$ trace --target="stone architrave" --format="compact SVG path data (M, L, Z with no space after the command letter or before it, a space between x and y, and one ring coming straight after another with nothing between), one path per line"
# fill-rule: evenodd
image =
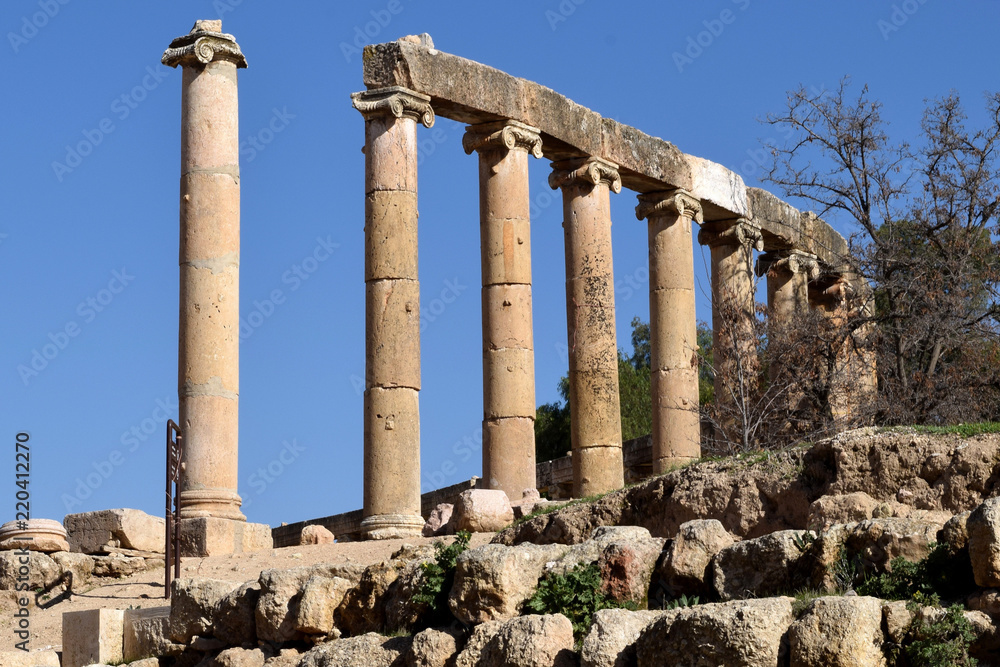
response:
M419 424L418 394L420 389L420 330L417 228L417 121L430 128L435 120L429 97L398 86L352 94L353 106L364 115L366 136L365 153L366 217L365 230L366 340L366 386L364 398L364 494L362 531L369 540L420 536L424 523L420 513Z
M553 163L549 183L553 189L561 188L563 194L567 303L571 427L573 473L573 495L578 498L614 490L624 485L616 334L610 203L610 191L621 192L621 180L616 164L594 157L569 159Z
M184 441L184 471L180 493L181 518L207 517L245 521L237 491L238 457L240 195L237 70L248 65L233 35L222 33L221 21L198 21L189 34L173 40L161 59L166 66L183 67L181 130L180 245L179 403L180 425Z
M685 190L676 189L640 195L636 213L637 219L648 219L650 295L650 334L652 414L652 473L658 474L701 457L697 339L693 259L692 221L703 222L701 203Z
M525 489L535 487L535 453L534 430L535 406L531 284L530 211L528 168L529 156L542 157L541 140L538 129L515 121L500 121L469 127L463 139L464 151L479 153L482 289L484 415L483 422L483 477L488 489L504 490L509 499L518 500Z
M743 218L724 221L715 221L699 230L698 243L710 246L713 323L713 354L715 377L715 400L723 415L721 426L731 438L737 435L730 430L734 427L736 409L726 410L726 406L734 406L736 399L734 395L740 393L739 382L756 382L758 367L754 332L755 322L755 288L753 276L753 250L763 251L763 241L760 226Z

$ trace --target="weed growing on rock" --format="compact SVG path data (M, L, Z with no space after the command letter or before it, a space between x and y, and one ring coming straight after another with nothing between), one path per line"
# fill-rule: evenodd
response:
M664 605L664 609L669 610L691 607L698 605L700 601L699 596L693 596L689 597L686 595L681 595L680 597L669 601Z
M912 667L957 667L974 666L978 664L976 659L969 657L969 648L976 638L973 628L966 618L960 605L953 605L947 609L945 614L936 621L930 622L926 620L916 621L910 626L910 631L916 639L906 647L905 651Z
M533 595L525 604L525 609L538 614L562 614L571 621L575 637L578 643L589 630L594 613L602 609L621 608L635 610L638 606L633 602L619 602L607 597L600 592L602 582L599 569L595 563L585 565L580 563L570 571L564 574L549 575L542 579Z
M968 579L968 574L954 565L948 544L933 545L929 555L916 563L900 557L895 558L890 564L890 571L866 578L857 587L857 593L889 600L912 600L922 604L939 605L941 597L952 598L961 595L971 589L971 583Z
M453 583L457 558L468 548L471 537L471 533L467 531L459 531L451 545L440 542L435 542L435 560L422 563L423 577L421 588L412 598L415 602L427 605L429 614L435 622L450 614L447 603L447 599Z

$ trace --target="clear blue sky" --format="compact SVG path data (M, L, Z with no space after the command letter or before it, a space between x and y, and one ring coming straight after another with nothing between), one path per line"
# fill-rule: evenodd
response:
M785 91L799 85L831 87L845 74L870 84L897 136L916 141L923 101L955 89L963 96L973 122L982 119L982 92L1000 85L995 43L1000 7L996 0L938 0L809 2L746 0L599 3L595 0L481 3L418 0L268 3L231 0L181 0L153 3L70 0L4 0L0 9L3 105L0 264L3 323L0 356L0 520L14 518L14 435L30 431L32 516L61 519L66 512L130 506L159 514L163 506L163 423L176 415L180 72L159 66L162 51L198 19L218 18L236 36L251 66L239 74L242 189L241 309L244 317L262 309L241 348L240 490L248 518L274 525L356 509L362 501L362 379L364 372L363 205L363 123L348 95L363 88L359 45L429 31L438 48L541 83L600 113L675 143L681 150L720 162L758 186L761 171L752 154L772 132L755 120L784 104ZM420 170L420 274L424 315L421 465L428 488L480 474L481 364L477 160L461 151L462 126L440 118L435 130L420 130L425 147ZM538 403L557 399L556 383L566 368L561 206L546 185L547 161L532 162L534 311ZM635 221L633 193L612 196L619 346L627 348L631 317L648 318L645 223ZM304 280L294 274L320 240L340 246ZM698 248L699 318L710 319L703 256ZM36 375L23 375L36 351L53 356ZM279 289L284 300L272 309L262 302ZM253 476L270 465L279 475Z

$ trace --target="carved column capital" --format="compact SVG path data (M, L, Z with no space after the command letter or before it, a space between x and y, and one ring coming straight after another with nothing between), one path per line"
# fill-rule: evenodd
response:
M688 191L681 189L675 189L666 191L646 193L638 195L639 202L635 210L637 219L641 220L664 214L669 214L688 217L700 224L703 220L703 213L701 203Z
M354 108L361 112L366 121L376 117L389 115L399 118L405 117L420 121L427 128L434 126L435 118L429 96L416 92L401 86L388 87L353 93L351 97Z
M517 149L525 150L538 159L542 157L542 142L539 129L513 120L506 120L468 126L462 142L465 153L470 154L475 151L501 150L505 152Z
M601 183L607 184L610 190L616 193L620 193L622 184L617 164L597 157L589 157L587 158L573 158L552 163L553 170L549 177L549 184L552 189L556 189L570 185L581 184L595 186Z
M737 218L733 223L721 231L715 232L703 228L699 231L698 240L700 244L712 247L723 245L741 246L747 249L753 248L759 251L763 251L763 239L760 227L751 221L743 218Z
M790 250L763 254L758 258L756 272L758 276L762 276L771 271L786 271L794 275L800 273L806 273L809 280L815 280L819 277L820 271L819 261L816 255L797 250Z
M174 39L164 53L161 59L162 64L172 67L183 66L203 66L215 61L228 61L233 63L239 68L247 68L247 62L233 35L221 32L222 26L221 20L202 20L196 22L189 34Z

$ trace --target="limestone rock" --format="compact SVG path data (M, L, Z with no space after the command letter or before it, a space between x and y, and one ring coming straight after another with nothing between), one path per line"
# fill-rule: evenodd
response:
M450 628L435 629L429 628L414 635L412 644L405 657L405 667L449 667L458 652L460 633Z
M967 521L968 547L976 584L983 588L1000 587L1000 497L988 499L972 511Z
M966 511L953 516L945 523L939 536L942 542L948 544L952 554L964 549L968 546L968 528L967 523L972 511Z
M882 571L898 556L914 562L921 560L929 554L931 544L936 543L938 533L945 523L915 518L880 518L859 522L846 536L845 544L852 553L858 554L867 569Z
M299 605L295 628L299 633L328 635L334 632L334 613L343 600L345 594L353 586L350 581L337 577L331 578L319 576L312 576L305 583L302 589L302 595Z
M679 610L663 611L632 611L624 609L605 609L595 612L590 630L583 641L580 655L582 667L624 667L636 664L636 655L635 644L643 630L653 622L665 616L677 616Z
M236 583L204 578L182 578L173 580L170 601L170 639L177 643L186 644L195 636L212 635L212 620L223 598L240 585Z
M301 639L301 634L296 629L296 625L303 586L312 576L337 577L354 580L357 576L355 567L321 564L281 570L264 570L259 577L260 592L255 611L256 631L259 639L276 643Z
M636 643L637 667L659 667L663 665L693 666L700 665L739 665L743 667L773 667L780 664L786 659L782 639L794 619L790 598L765 598L698 605L678 610L676 615L665 616L652 622L642 633Z
M474 489L468 489L460 494L454 508L454 523L457 530L464 530L472 532L495 532L501 530L513 522L514 518L513 510L506 493L500 490Z
M304 526L301 532L300 539L300 545L330 544L335 542L335 536L326 527L316 524Z
M450 533L450 523L453 515L454 505L450 503L440 503L431 511L423 529L422 533L424 537L432 537L445 535Z
M347 635L356 635L368 632L378 632L388 629L386 607L394 585L409 563L414 560L430 558L433 554L433 548L429 545L416 548L406 544L391 559L367 567L357 586L349 590L336 614L335 624Z
M92 556L93 562L93 576L98 577L123 578L128 577L134 574L158 567L163 567L164 563L163 559L147 559L140 557L131 557L116 553L105 556Z
M259 584L255 582L247 582L227 594L219 601L213 620L214 635L227 645L232 646L256 645L257 639L255 611L259 600L260 592Z
M758 538L738 542L719 551L712 561L713 586L723 601L751 596L763 597L798 588L806 578L797 565L804 551L800 547L807 535L812 535L807 531L781 531Z
M487 621L475 626L461 651L456 658L454 667L479 667L483 664L481 660L483 651L487 645L498 632L503 625L505 621Z
M57 521L49 519L30 519L26 521L11 521L0 525L0 550L10 550L24 548L34 551L49 553L70 551L70 547L67 538L67 534L62 524Z
M301 654L297 649L291 648L282 648L277 655L269 658L265 662L265 667L299 667L299 662L301 658Z
M224 650L208 663L208 667L264 667L265 663L265 657L264 652L260 649L229 648Z
M835 524L844 524L873 518L880 503L866 493L859 491L842 495L829 495L820 497L811 504L809 510L808 529L816 531L822 531Z
M733 538L717 519L689 521L681 525L677 534L665 550L663 559L654 576L659 587L665 595L674 598L684 595L703 595L712 590L709 578L711 562L718 552L734 543Z
M882 627L883 614L881 601L871 597L848 596L818 598L812 601L805 612L789 629L790 667L813 667L819 665L833 667L862 665L873 667L887 664L881 648L883 642Z
M63 522L67 532L70 545L73 551L91 554L104 553L104 547L109 546L144 551L163 553L165 542L165 521L163 517L151 516L139 510L131 509L113 509L67 515Z
M302 656L297 667L343 667L347 666L382 667L401 667L404 655L408 650L412 641L411 637L399 637L387 638L374 632L358 636L333 641L319 645Z
M568 618L560 614L552 615L530 615L518 617L504 622L498 630L482 649L481 664L499 667L573 667L577 664L576 655L573 651L574 641L572 625Z
M19 650L13 650L11 651L0 651L0 664L4 667L60 667L60 661L59 654L54 651L48 650L27 652Z
M391 630L408 631L422 623L426 624L436 620L428 617L428 604L413 600L420 591L424 582L423 564L434 559L434 550L423 546L403 567L396 581L387 591L385 607L386 628Z
M463 623L476 624L486 621L508 619L518 615L520 607L533 593L547 562L556 560L565 554L567 548L557 545L539 545L525 544L514 547L492 544L465 551L457 560L454 584L449 596L449 605L453 614Z
M597 562L606 548L613 544L629 544L642 545L643 550L652 549L661 550L664 542L663 538L652 538L647 529L636 526L605 526L595 529L592 533L590 539L570 547L563 557L546 567L546 574L564 574L572 570L579 564L585 565Z
M914 613L908 609L908 605L906 601L886 601L882 607L882 617L885 634L886 639L896 644L903 644L914 616Z
M0 590L15 591L17 586L20 568L24 566L23 560L27 558L28 576L27 582L30 589L43 588L58 579L62 573L60 566L49 556L40 552L29 552L27 556L17 551L2 551L0 555Z
M177 655L184 649L184 645L175 643L170 640L170 606L164 606L145 609L125 609L123 620L124 633L123 640L123 657L126 662L130 662L151 657Z
M650 579L661 553L665 540L661 538L651 538L646 541L624 542L615 542L604 548L597 562L602 582L602 593L619 602L629 601L639 603L646 599L650 588Z
M56 552L51 555L53 560L60 568L64 576L70 572L72 578L70 584L73 590L77 591L92 578L95 566L94 558L85 554L70 552Z

